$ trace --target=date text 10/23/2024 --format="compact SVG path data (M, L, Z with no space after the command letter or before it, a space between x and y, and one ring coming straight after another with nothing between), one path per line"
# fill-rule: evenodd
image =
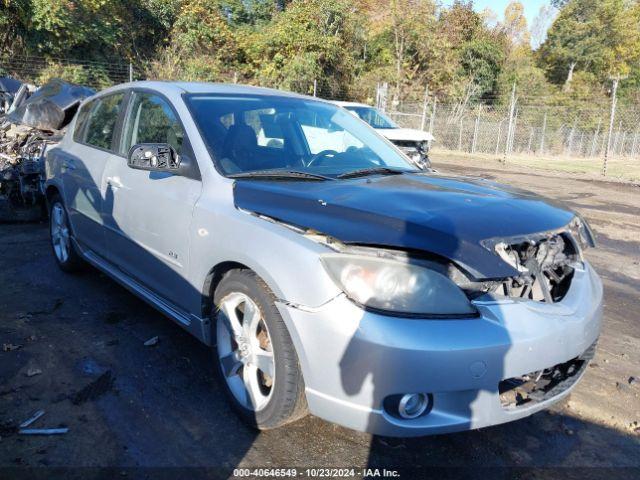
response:
M302 469L290 468L243 468L233 470L233 478L240 478L248 477L261 478L294 478L298 477L307 478L365 478L400 478L400 474L397 470L373 468L306 468Z

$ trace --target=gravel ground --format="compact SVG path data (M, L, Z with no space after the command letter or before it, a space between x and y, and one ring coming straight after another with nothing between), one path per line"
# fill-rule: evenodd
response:
M93 268L74 276L61 273L54 264L45 224L0 225L0 344L8 346L0 351L0 478L30 477L87 478L166 478L181 476L227 478L236 467L361 467L399 468L403 478L417 478L423 467L457 467L440 473L458 473L465 477L528 478L637 478L640 473L640 296L640 188L631 185L597 182L513 169L497 170L447 158L445 164L435 159L434 165L442 171L479 175L532 190L565 202L583 214L595 229L599 248L588 253L605 284L605 324L596 358L568 402L514 423L469 432L407 440L388 439L355 432L309 417L286 428L258 434L244 426L230 410L214 377L209 349ZM33 427L69 427L65 435L29 437L16 434L14 427L40 408L47 412ZM155 346L144 346L145 341L157 335L160 340ZM82 467L113 467L113 471ZM197 470L181 470L187 467L203 467Z

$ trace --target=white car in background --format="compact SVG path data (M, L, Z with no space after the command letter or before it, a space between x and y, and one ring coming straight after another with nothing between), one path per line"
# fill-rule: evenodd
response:
M378 109L368 105L354 102L334 101L333 103L342 107L354 114L374 128L378 132L398 147L412 160L422 168L430 168L431 164L428 154L434 140L433 134L417 129L401 128L395 122Z

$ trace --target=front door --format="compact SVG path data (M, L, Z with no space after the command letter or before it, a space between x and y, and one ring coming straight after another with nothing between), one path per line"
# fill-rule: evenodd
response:
M193 211L202 187L200 181L168 173L143 171L129 168L125 157L113 157L108 163L105 177L107 191L104 214L110 217L107 241L109 259L122 270L149 288L180 307L186 308L193 296L201 294L188 282L190 229ZM141 91L133 93L122 133L121 152L128 152L131 146L140 143L168 143L180 153L185 135L174 111L165 99L153 93Z

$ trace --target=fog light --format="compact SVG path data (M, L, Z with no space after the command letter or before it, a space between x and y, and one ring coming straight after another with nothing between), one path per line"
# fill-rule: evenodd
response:
M427 409L429 402L427 395L420 393L415 393L413 394L406 394L402 396L398 405L398 412L401 417L407 419L414 419L422 415Z

